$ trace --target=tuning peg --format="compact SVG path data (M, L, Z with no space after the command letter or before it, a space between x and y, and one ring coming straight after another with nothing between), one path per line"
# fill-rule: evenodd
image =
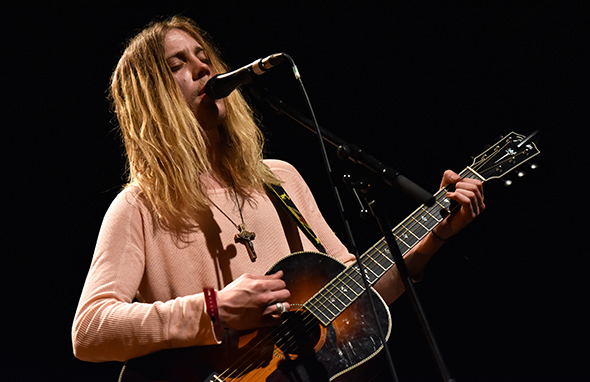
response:
M511 186L513 183L514 182L510 179L505 179L504 182L504 186L507 187Z
M539 168L539 165L536 163L531 163L530 166L531 170L535 170Z

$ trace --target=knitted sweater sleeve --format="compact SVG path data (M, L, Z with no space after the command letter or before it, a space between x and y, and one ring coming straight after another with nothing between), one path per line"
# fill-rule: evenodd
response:
M181 297L168 301L158 301L150 303L133 302L142 279L145 262L145 231L151 229L151 216L144 204L140 202L136 192L126 189L113 202L106 214L101 227L95 251L75 316L72 331L72 342L75 356L82 360L94 362L107 361L123 361L167 348L214 344L217 343L211 321L204 308L203 293Z

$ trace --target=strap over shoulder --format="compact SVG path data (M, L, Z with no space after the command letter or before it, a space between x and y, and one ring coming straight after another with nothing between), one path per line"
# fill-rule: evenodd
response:
M294 220L298 226L305 235L315 246L319 252L326 253L325 249L311 228L284 189L279 185L266 184L266 187L270 195L279 202L279 203L283 208Z

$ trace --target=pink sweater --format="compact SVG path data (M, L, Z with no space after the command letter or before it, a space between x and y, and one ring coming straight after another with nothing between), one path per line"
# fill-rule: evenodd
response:
M279 259L296 250L316 251L315 247L296 227L291 219L279 213L267 195L259 195L254 203L246 202L242 209L246 228L256 233L254 244L258 259L252 264L244 245L233 241L237 228L215 206L199 215L195 222L199 229L184 243L157 225L136 187L129 187L119 194L108 209L101 228L93 258L76 313L72 330L74 353L80 359L88 361L123 361L167 348L216 344L212 322L204 310L203 287L222 288L244 273L263 274ZM265 162L283 182L283 186L323 244L328 254L347 264L355 261L324 220L308 187L295 169L286 162L269 160ZM219 187L209 189L209 196L236 224L241 222L233 192Z

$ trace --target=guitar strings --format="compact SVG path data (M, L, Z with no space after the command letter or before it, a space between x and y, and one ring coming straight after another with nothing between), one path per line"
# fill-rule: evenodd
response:
M255 370L267 363L267 358L266 358L258 352L251 350L243 355L219 375L220 378L236 378L242 375L236 375L236 373L248 372L247 379L241 380L245 382L252 378L257 379L256 375L259 374L264 373L264 370ZM256 345L265 344L271 346L275 343L273 339L278 332L279 328L294 326L288 322L294 320L290 317L287 317L280 326L272 329L268 334L261 339L257 341ZM275 355L278 355L276 348L285 345L278 343L284 339L280 338L276 343L277 345L272 350ZM312 315L306 311L300 311L299 314L303 314L307 317ZM258 355L262 358L257 359ZM259 364L255 365L256 361ZM311 322L309 319L307 323ZM292 335L290 338L293 339Z

